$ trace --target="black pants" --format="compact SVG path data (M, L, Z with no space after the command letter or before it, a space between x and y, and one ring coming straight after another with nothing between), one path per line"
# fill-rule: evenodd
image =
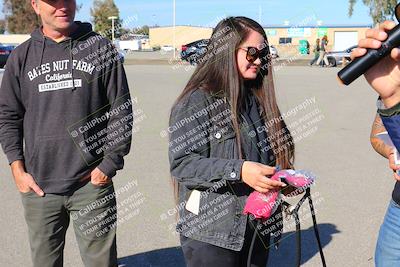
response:
M188 238L181 235L180 240L187 267L243 267L247 267L247 262L251 243L256 224L257 222L253 221L248 223L246 229L244 245L241 251L235 251L223 248L203 242ZM268 261L268 257L270 236L263 237L257 233L251 257L251 267L266 267Z

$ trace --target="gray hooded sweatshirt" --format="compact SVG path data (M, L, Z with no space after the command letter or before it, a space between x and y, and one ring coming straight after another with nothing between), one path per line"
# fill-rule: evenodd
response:
M130 150L132 123L132 104L124 69L117 52L109 40L92 31L90 23L74 22L79 26L69 37L58 43L44 36L41 29L34 30L30 39L18 46L11 54L7 62L0 89L0 144L10 163L23 159L27 172L31 174L38 185L47 193L67 193L79 186L79 179L97 167L111 179L124 164L123 158Z

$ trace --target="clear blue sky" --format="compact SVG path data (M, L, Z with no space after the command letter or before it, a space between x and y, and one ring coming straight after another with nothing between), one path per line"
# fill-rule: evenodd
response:
M261 6L261 21L263 25L270 24L282 24L286 20L290 21L290 24L295 25L303 21L307 21L307 24L316 24L316 20L322 20L324 25L331 24L371 24L371 20L368 14L368 8L362 4L362 0L358 0L353 16L349 19L348 14L348 0L323 1L319 0L237 0L176 0L176 21L177 25L214 26L220 18L231 15L244 15L259 20ZM160 26L172 25L173 9L173 0L148 0L144 1L114 0L119 8L122 19L128 20L127 26L134 27L145 25L152 26L156 24ZM82 8L77 15L77 20L90 21L90 9L92 5L92 1L77 0L78 4L82 4Z
M349 19L348 14L348 0L336 0L334 1L318 0L211 0L176 0L176 21L177 25L192 25L211 26L222 17L230 15L242 15L250 17L259 21L260 7L262 11L261 19L263 25L268 24L282 24L287 19L292 25L308 19L313 20L309 23L316 24L314 17L323 21L323 24L371 24L372 21L369 16L368 8L362 4L362 0L358 0L353 16ZM157 24L160 26L172 25L173 9L173 0L153 0L139 1L115 0L116 3L120 10L120 14L123 19L130 17L132 18L130 25L139 26L147 24L151 26ZM81 20L86 20L90 19L90 9L92 1L76 0L82 4L82 9L76 17Z

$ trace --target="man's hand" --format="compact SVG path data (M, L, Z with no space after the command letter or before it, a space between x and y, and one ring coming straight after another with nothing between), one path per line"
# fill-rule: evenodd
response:
M380 95L383 102L387 108L389 108L397 104L400 100L400 67L399 63L400 59L400 48L394 48L389 55L368 70L365 74L365 78L374 90ZM377 49L381 47L383 41L384 41L388 38L387 32L395 27L397 25L392 21L385 21L377 28L366 30L366 38L359 41L358 48L354 49L351 54L352 59L365 55L367 53L367 49Z
M242 166L241 175L243 182L245 183L257 191L261 193L266 193L271 190L280 190L287 185L279 181L272 180L266 176L272 176L276 172L276 168L261 164L262 163L253 162L249 161L245 161Z
M99 168L95 168L90 174L91 179L91 183L97 186L102 186L107 184L111 182L111 179L102 172Z
M15 182L18 189L21 193L27 193L32 190L39 196L43 197L44 196L44 192L42 190L36 183L31 175L25 171L24 163L20 160L16 161L14 161L11 165L12 173L14 177Z
M397 165L395 164L394 155L395 152L394 149L392 149L388 156L389 162L389 167L393 170L394 174L393 173L394 178L398 181L400 181L400 176L395 172L400 169L400 165Z

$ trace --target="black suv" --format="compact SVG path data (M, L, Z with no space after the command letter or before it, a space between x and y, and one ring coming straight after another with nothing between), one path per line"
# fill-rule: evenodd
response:
M207 47L209 40L210 39L201 39L182 46L180 56L181 54L181 59L186 61L193 65L197 64L198 59L207 51L206 47Z

